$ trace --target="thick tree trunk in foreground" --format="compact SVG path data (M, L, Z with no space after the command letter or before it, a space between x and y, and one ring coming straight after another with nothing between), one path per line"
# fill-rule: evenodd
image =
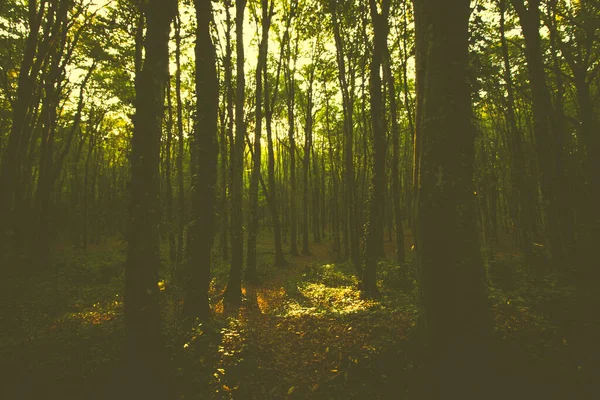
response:
M192 203L191 244L189 265L187 269L189 281L183 311L184 317L206 319L210 316L210 308L208 294L210 279L211 256L214 237L214 215L218 157L217 136L218 98L219 89L216 67L216 51L210 33L210 22L212 18L212 10L210 0L195 0L197 23L195 55L196 59L196 69L195 80L197 97L196 120L194 147L197 155L197 168L192 180Z
M160 332L158 274L160 265L159 246L160 205L159 196L160 176L159 172L160 152L160 140L164 108L165 89L168 76L168 48L170 24L176 10L176 1L151 0L143 6L147 21L146 56L137 84L136 111L132 141L131 166L131 211L125 284L125 316L127 365L133 398L167 398L165 376L166 355Z
M471 103L467 69L468 61L468 38L469 0L448 2L444 0L415 1L417 47L417 69L421 72L417 89L418 102L417 119L418 157L419 162L416 213L416 245L419 275L421 309L420 324L434 370L458 361L461 351L466 358L479 338L485 325L485 300L483 264L477 238L473 183L474 146L475 130L471 123ZM440 375L433 376L434 398L441 398L439 379L446 379L451 371L439 370Z

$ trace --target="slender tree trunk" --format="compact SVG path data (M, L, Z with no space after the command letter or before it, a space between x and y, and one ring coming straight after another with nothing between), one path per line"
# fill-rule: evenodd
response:
M374 32L372 60L370 70L370 83L371 115L373 142L373 162L372 183L369 206L369 218L366 231L365 250L365 263L362 278L362 290L368 295L374 295L378 293L376 274L377 265L383 240L383 218L385 203L385 187L386 131L384 121L385 109L382 92L381 68L387 46L387 21L390 5L389 0L384 0L381 6L381 13L378 12L376 0L370 0L369 3Z
M28 145L29 138L27 134L28 116L34 95L35 85L41 66L35 57L39 58L38 51L39 31L45 11L47 1L40 1L39 7L36 0L28 0L28 17L29 27L22 60L17 81L16 97L12 109L12 123L7 142L0 161L0 210L0 233L6 238L0 242L8 250L14 247L19 248L21 232L17 210L22 203L20 185L21 179L20 175L23 158Z
M337 1L334 1L333 8L331 11L336 49L336 55L339 73L338 76L342 93L344 116L344 127L345 137L344 160L345 169L344 176L346 189L345 198L346 196L347 223L344 223L347 236L344 242L349 239L349 246L350 258L358 276L362 276L362 266L360 260L360 253L359 232L357 220L355 179L353 150L354 146L353 129L353 112L354 104L353 100L354 80L351 75L349 83L346 76L346 65L343 47L343 43L337 11Z
M287 104L288 108L287 112L288 120L288 134L290 150L289 149L290 157L290 253L293 257L298 255L297 242L297 216L296 205L297 189L296 166L295 122L295 84L296 63L298 52L298 35L296 38L293 57L291 50L291 39L288 40L287 47L287 61L286 66L287 75L286 79L287 87ZM290 59L293 59L293 68L289 70Z
M265 88L264 98L265 100L265 112L268 148L268 178L269 192L267 201L271 214L274 229L275 261L276 266L284 266L286 263L283 252L281 232L281 226L279 218L277 206L278 202L278 189L276 185L274 147L272 129L272 117L278 92L280 75L284 52L284 47L287 40L289 40L289 31L291 20L294 14L290 11L286 24L286 29L284 33L284 39L281 44L280 53L275 80L275 86L272 97L271 95L266 64L263 70L263 76ZM272 14L273 1L271 3L269 14Z
M166 191L165 195L166 221L167 235L169 246L169 258L171 263L176 262L176 245L173 218L173 192L171 166L172 145L173 133L173 110L171 96L171 92L170 77L167 83L167 125L166 123L167 136L165 146L165 174L166 178L165 187Z
M538 159L540 183L542 196L542 206L543 218L546 222L545 231L550 254L557 266L562 261L565 253L561 230L562 224L560 215L563 197L561 194L558 165L562 165L562 149L558 148L556 125L553 116L553 110L550 93L547 85L541 45L540 29L540 12L539 8L540 0L529 1L527 8L523 0L511 0L519 17L525 42L525 56L529 73L532 96L532 107L534 123L534 134Z
M181 24L180 15L178 9L175 21L175 31L176 51L175 55L176 63L176 71L175 75L177 112L177 159L176 161L178 193L178 204L177 249L177 263L181 264L183 260L184 238L185 212L184 170L183 168L184 148L183 125L183 105L181 93Z
M262 106L263 98L263 69L266 68L268 45L268 37L270 26L270 14L268 0L261 0L262 10L262 34L261 41L259 45L259 52L255 76L256 80L255 105L255 121L254 144L252 170L250 182L249 192L250 224L249 222L247 249L247 262L246 279L251 280L256 280L257 269L256 246L259 224L259 207L258 202L259 186L259 182L261 178L261 147L262 126L263 110Z
M500 30L502 53L504 68L504 78L506 83L507 97L507 109L508 135L511 152L511 186L514 202L513 221L518 231L519 241L524 252L529 259L533 253L533 240L532 235L533 231L531 199L527 183L527 172L525 168L525 162L523 158L523 149L521 133L517 125L514 106L515 102L514 91L514 87L511 70L508 45L505 34L505 20L506 0L500 0Z
M231 154L232 174L231 201L231 218L232 252L231 267L225 297L229 303L236 304L241 303L241 289L243 258L243 182L244 154L246 126L244 119L244 97L245 85L243 31L244 16L246 5L246 0L237 0L236 5L236 41L237 61L235 126L236 124L235 141L235 151Z
M228 209L231 205L227 194L231 192L233 165L232 161L233 157L232 153L235 149L233 136L234 114L234 94L232 73L233 69L232 60L232 52L231 33L233 22L231 18L230 12L231 2L225 2L226 20L226 48L224 60L226 95L227 118L226 137L222 139L224 146L221 147L221 157L227 158L226 152L227 150L226 143L229 142L230 147L227 180L223 170L223 190L222 194L224 201L224 205L220 229L221 229L221 254L223 260L229 260L228 232L228 228L230 224ZM228 186L230 190L227 190Z
M386 41L385 44L383 60L383 70L390 101L390 113L392 128L392 164L391 168L392 190L392 209L394 217L394 233L396 248L396 263L403 263L405 260L404 237L403 221L401 203L402 191L401 178L399 168L400 159L399 155L400 149L400 134L399 119L397 114L396 91L391 65L391 59ZM386 34L389 28L387 26L388 22L386 18L383 22Z
M315 60L314 59L309 74L309 78L307 93L306 116L305 127L305 141L303 161L303 211L302 215L303 233L303 244L302 253L305 255L310 255L309 242L309 218L308 214L309 196L309 177L310 155L312 145L313 123L313 86L316 66L314 64Z

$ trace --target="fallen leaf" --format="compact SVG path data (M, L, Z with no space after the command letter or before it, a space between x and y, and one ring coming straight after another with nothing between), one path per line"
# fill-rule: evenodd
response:
M287 393L287 395L290 395L294 392L295 388L293 385L292 387L290 387Z
M318 384L314 384L312 387L312 392L314 392L318 389L319 385Z

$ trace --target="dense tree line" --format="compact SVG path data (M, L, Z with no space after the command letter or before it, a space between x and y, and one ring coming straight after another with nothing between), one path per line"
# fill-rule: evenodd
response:
M396 263L406 262L405 235L413 234L419 275L424 336L434 356L485 329L485 270L500 242L507 240L526 256L538 276L554 272L574 281L599 277L593 249L600 239L600 119L600 6L592 0L486 0L482 1L404 0L239 0L235 1L119 0L95 4L80 0L6 0L0 6L0 229L3 254L28 256L37 268L44 268L58 242L84 248L118 234L129 242L125 278L127 346L135 380L151 379L160 389L162 346L157 282L160 268L168 268L185 289L183 314L189 323L210 318L209 287L214 260L231 265L225 299L231 305L241 304L243 282L258 281L257 239L262 230L273 236L274 265L285 269L287 257L311 253L311 243L326 241L338 261L352 263L365 296L377 296L377 264L385 256L384 241L394 241ZM168 260L160 257L161 246L168 248Z

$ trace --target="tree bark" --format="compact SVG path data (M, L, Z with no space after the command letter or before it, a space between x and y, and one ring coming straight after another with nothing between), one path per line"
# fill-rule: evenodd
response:
M362 278L362 290L368 295L374 295L378 293L376 271L380 253L380 248L383 244L383 216L385 204L385 187L386 131L384 121L385 108L383 100L382 89L381 68L387 46L387 21L390 4L389 0L384 0L381 5L381 14L377 8L376 0L369 0L370 12L374 31L373 42L373 51L370 69L370 90L373 155L373 167L369 208L369 217L366 229L365 252L365 263Z
M241 289L243 258L243 180L244 154L246 126L244 119L244 96L245 86L244 65L245 59L244 54L243 29L246 0L236 0L236 50L237 54L236 99L235 122L236 127L235 138L235 151L231 154L232 174L231 201L231 218L232 252L231 265L225 298L230 304L239 304L241 300Z
M217 132L219 86L216 67L216 51L210 33L210 23L212 19L212 8L210 0L195 0L197 24L195 53L196 59L195 87L197 95L195 136L194 145L197 156L197 165L196 172L192 178L192 210L190 264L188 268L189 283L183 310L184 318L205 320L210 317L210 306L208 297L212 250L214 237L215 203L218 155Z
M160 206L159 196L160 176L159 172L160 152L160 141L164 111L165 88L168 77L168 49L170 25L176 11L176 0L150 0L142 6L147 22L147 35L145 45L145 59L136 86L136 111L132 141L131 164L131 194L128 248L125 281L125 311L126 351L131 397L168 398L165 369L167 357L161 335L158 289L158 274L160 265L159 244Z
M346 74L346 66L343 42L340 26L340 21L338 21L337 0L332 2L331 14L336 48L336 56L339 72L338 77L342 93L344 117L344 129L345 135L344 158L345 171L344 176L346 189L345 198L346 196L347 223L344 223L349 245L350 257L358 277L362 275L362 266L360 260L360 248L356 206L356 194L353 150L354 146L353 129L353 113L354 103L353 99L354 81L352 75L349 83Z
M419 275L420 302L421 306L420 325L432 363L434 374L432 381L433 399L442 397L440 379L449 379L448 367L462 357L466 359L476 355L475 346L485 329L485 300L483 264L477 238L473 183L475 130L471 122L471 103L468 76L468 43L469 0L449 2L442 0L415 1L415 20L417 44L417 65L418 71L417 100L418 182L416 205L416 246Z
M525 56L529 73L532 98L532 108L534 123L534 132L539 169L539 174L542 197L542 204L543 218L546 222L545 230L549 252L556 265L560 265L565 253L561 230L563 222L560 216L563 203L563 196L561 192L558 165L562 165L562 148L558 148L556 124L553 115L553 110L550 93L546 81L546 76L541 46L540 27L540 12L539 8L540 0L529 1L527 8L523 0L510 0L518 14L525 42Z

